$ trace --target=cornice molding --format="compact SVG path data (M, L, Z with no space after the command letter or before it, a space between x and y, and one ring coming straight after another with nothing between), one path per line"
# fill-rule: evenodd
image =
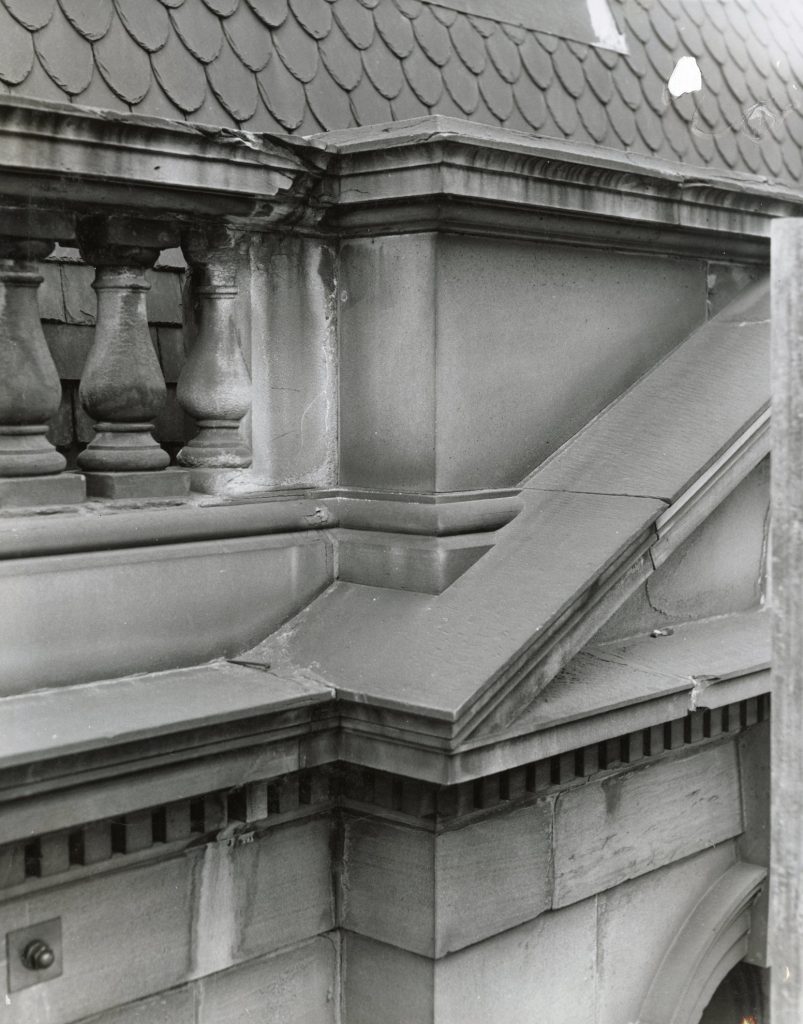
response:
M721 173L567 141L551 140L438 115L382 126L333 132L304 138L221 129L19 98L0 97L0 195L8 204L23 201L51 209L96 210L106 205L119 209L153 210L176 217L218 216L256 231L324 232L347 235L434 228L537 238L559 235L576 244L600 244L671 251L729 253L757 261L765 259L771 219L800 213L803 193L756 176Z
M116 114L21 98L0 97L0 197L48 208L97 211L105 207L121 210L158 211L160 215L206 215L244 221L253 231L287 222L298 226L317 217L317 206L310 200L328 157L316 143L214 128L133 115Z
M504 129L487 128L452 118L434 116L383 127L343 131L315 137L338 155L330 171L331 204L329 223L345 234L398 230L442 222L467 229L490 230L488 206L566 218L578 217L596 224L616 223L626 242L634 225L671 232L672 245L688 234L699 247L703 238L728 239L727 244L749 250L745 243L766 243L772 217L795 215L803 202L803 194L756 176L720 173L576 143L536 138ZM547 228L533 219L516 230L536 237ZM422 201L441 199L442 207L424 206Z

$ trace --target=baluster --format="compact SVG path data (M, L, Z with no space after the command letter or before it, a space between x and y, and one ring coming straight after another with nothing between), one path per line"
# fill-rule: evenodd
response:
M194 293L199 299L199 324L196 339L179 378L177 396L182 406L198 422L199 432L178 454L178 463L194 469L244 468L251 464L251 451L239 432L240 422L250 407L251 385L249 373L240 347L237 306L237 266L243 234L227 226L193 228L185 231L182 241L184 252L193 274Z
M0 506L10 506L71 503L82 500L85 493L83 478L77 474L62 474L67 462L47 438L48 422L58 410L61 398L61 383L41 326L36 292L42 280L35 262L52 252L54 241L30 237L34 230L29 218L16 211L3 210L0 242Z
M79 389L80 400L87 413L96 421L96 435L78 459L79 466L87 472L87 492L94 496L119 497L156 496L187 493L189 476L182 471L163 472L169 464L169 456L152 436L155 418L166 400L166 386L150 334L147 317L146 296L149 286L144 272L154 264L161 249L177 244L176 232L160 223L123 217L99 215L80 219L77 232L82 255L97 270L93 284L98 301L95 335Z

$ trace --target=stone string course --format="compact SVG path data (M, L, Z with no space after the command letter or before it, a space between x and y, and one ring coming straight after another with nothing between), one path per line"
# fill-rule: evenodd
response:
M118 865L121 856L158 854L170 845L177 849L225 837L234 845L249 842L267 828L328 811L338 806L431 828L447 828L556 791L578 785L600 772L612 773L681 748L716 741L719 737L735 734L769 718L769 694L717 708L692 712L683 718L459 785L441 787L358 766L336 764L286 775L98 821L68 831L46 834L0 848L0 889L8 889L90 869Z
M505 23L506 0L488 0L486 19L411 0L0 0L0 92L258 132L306 134L407 119L435 112L551 138L566 139L706 167L750 173L786 182L799 182L803 173L803 5L789 0L610 0L613 13L627 40L627 56ZM665 86L679 57L694 55L702 72L703 91L673 100Z

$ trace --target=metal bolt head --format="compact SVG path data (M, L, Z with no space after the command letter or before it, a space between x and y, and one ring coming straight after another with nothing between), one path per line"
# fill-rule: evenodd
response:
M22 961L25 967L33 971L46 970L53 965L55 958L54 952L48 944L40 939L33 939L25 948L22 954Z

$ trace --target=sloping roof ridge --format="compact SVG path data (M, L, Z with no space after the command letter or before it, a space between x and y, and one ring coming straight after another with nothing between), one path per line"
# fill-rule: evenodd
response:
M471 736L505 729L654 569L650 548L659 540L655 524L666 509L744 436L752 437L751 428L765 407L769 393L769 330L766 282L759 282L701 327L649 373L532 478L522 492L523 512L499 533L495 547L438 597L337 582L259 648L259 657L270 659L274 673L291 676L314 668L316 678L333 687L342 700L450 723L453 747ZM725 460L716 497L719 501L745 476L762 452L751 449L754 461ZM705 517L712 508L697 503L689 514Z

